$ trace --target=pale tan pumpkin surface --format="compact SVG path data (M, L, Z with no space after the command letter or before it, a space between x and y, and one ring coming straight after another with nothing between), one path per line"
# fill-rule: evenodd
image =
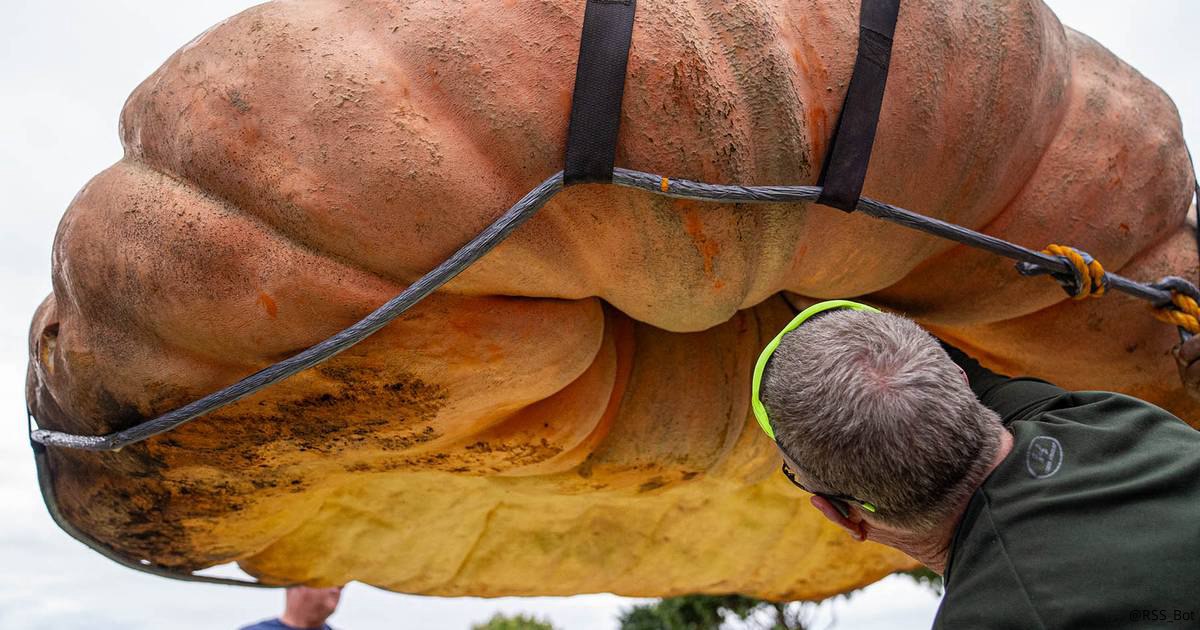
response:
M749 372L759 349L801 306L817 298L857 296L917 318L1004 371L1035 374L1069 387L1118 390L1145 397L1196 423L1168 356L1177 334L1123 295L1073 304L1049 278L1019 279L1010 262L868 219L817 206L695 204L599 185L563 192L491 255L382 332L337 358L224 410L117 454L50 450L55 486L69 521L122 552L184 569L235 561L264 580L332 585L355 579L393 590L444 595L568 594L602 590L641 596L734 591L774 598L819 597L870 582L910 561L877 545L857 545L828 525L777 472L777 455L748 415ZM35 316L31 334L30 401L42 426L92 435L127 427L201 396L314 343L360 318L434 266L560 166L584 3L572 0L509 0L490 2L277 2L256 7L213 28L182 48L131 95L121 119L125 158L90 181L66 211L54 249L54 291ZM1192 182L1175 108L1161 91L1089 38L1065 29L1039 2L905 0L866 194L1038 248L1052 241L1079 246L1129 277L1197 276L1195 244L1184 222ZM665 175L722 183L813 184L854 63L858 6L840 1L640 2L628 75L618 164Z

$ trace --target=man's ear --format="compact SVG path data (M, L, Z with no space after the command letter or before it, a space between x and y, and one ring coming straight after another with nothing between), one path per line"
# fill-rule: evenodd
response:
M812 496L811 501L812 505L816 508L829 520L845 530L856 540L861 541L865 540L865 534L862 521L852 507L850 517L851 518L843 517L834 505L826 498L819 496Z

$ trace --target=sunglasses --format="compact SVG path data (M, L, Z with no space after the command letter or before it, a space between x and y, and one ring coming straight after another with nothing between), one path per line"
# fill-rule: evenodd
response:
M870 503L849 495L839 494L832 494L817 492L811 490L807 488L797 480L793 472L785 461L782 465L782 473L792 484L804 491L823 498L830 502L843 518L849 518L850 513L849 504L851 502L858 504L861 508L872 513L876 512L876 507Z

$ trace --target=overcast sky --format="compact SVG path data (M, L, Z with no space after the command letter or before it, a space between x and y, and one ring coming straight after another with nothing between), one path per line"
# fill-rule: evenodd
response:
M34 306L49 292L49 252L56 224L74 194L90 177L121 157L116 128L119 109L132 89L176 49L214 23L256 3L231 0L168 3L160 0L48 1L2 0L4 19L0 24L0 279L6 295L0 303L0 408L4 413L0 433L0 628L46 629L99 628L228 628L278 612L279 593L185 584L143 575L114 565L71 540L51 523L37 493L24 425L23 382L26 358L25 335ZM1179 107L1191 146L1200 146L1200 37L1200 2L1157 0L1126 1L1060 0L1049 2L1064 23L1093 36L1166 90ZM532 612L552 619L560 628L613 629L615 613L629 601L605 594L563 598L448 599L398 595L352 584L333 622L345 630L405 627L462 630L498 610ZM928 627L938 599L902 578L890 578L854 597L825 606L819 628L836 616L839 630Z

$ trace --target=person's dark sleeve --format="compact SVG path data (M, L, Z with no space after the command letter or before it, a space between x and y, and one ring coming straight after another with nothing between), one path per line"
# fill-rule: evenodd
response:
M984 367L976 360L957 348L944 341L939 339L940 344L954 362L965 372L972 390L981 400L994 388L1013 379L1008 376L996 373Z
M944 341L939 339L940 344L954 362L966 373L971 389L983 404L998 413L1006 425L1035 407L1039 407L1050 400L1068 392L1048 382L1030 377L1015 378L996 373L984 367L976 360L957 348Z

